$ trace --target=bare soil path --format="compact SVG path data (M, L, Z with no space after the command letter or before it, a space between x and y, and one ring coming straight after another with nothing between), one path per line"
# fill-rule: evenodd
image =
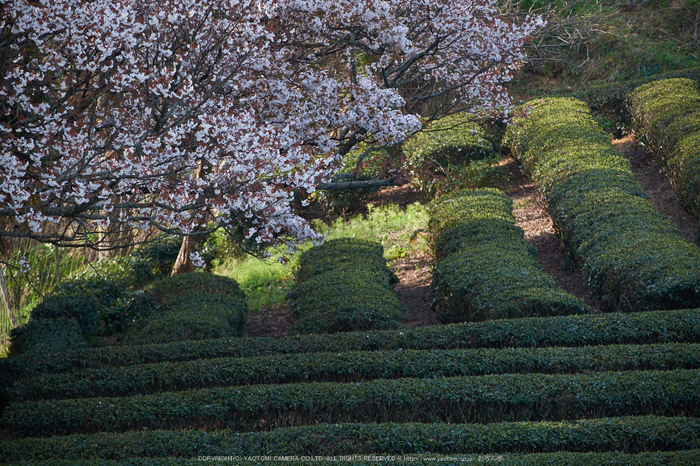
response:
M516 224L524 230L525 240L538 251L535 258L542 268L544 272L551 276L562 289L586 303L596 311L600 310L600 305L592 296L585 284L579 269L574 267L573 262L563 254L559 239L555 232L552 220L547 212L540 193L537 188L520 169L518 162L512 158L505 162L509 175L509 187L505 191L514 201L514 213Z
M661 167L652 154L648 152L635 139L634 134L624 138L611 141L631 162L633 172L644 187L649 197L651 204L679 228L687 240L697 244L699 227L698 221L679 204L668 178L663 172Z

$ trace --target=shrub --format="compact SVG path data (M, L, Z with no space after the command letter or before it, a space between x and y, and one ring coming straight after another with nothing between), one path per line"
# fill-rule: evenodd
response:
M673 157L669 162L669 173L676 178L675 185L684 187L681 189L677 189L678 201L696 217L700 218L700 131L697 131L679 142L674 152Z
M150 265L153 276L167 276L170 272L178 256L182 243L182 237L178 236L161 236L153 241L140 246L134 250L131 254L134 258L142 259Z
M100 320L100 313L104 308L93 294L59 294L48 296L31 311L31 320L63 317L76 320L84 332L89 332L95 330Z
M89 369L74 373L50 374L32 377L16 382L11 393L14 401L105 396L120 396L223 386L327 381L340 382L411 377L429 378L512 373L573 373L586 371L700 369L700 346L696 344L679 343L647 345L618 345L564 348L518 348L463 350L459 349L439 350L402 350L332 352L273 355L249 358L217 358L179 362L169 362Z
M364 330L393 329L401 327L401 320L406 309L398 300L388 284L387 275L370 270L353 267L321 274L298 285L289 293L288 298L297 321L291 331L298 334L342 332Z
M687 78L700 83L700 67L693 68L662 73L651 76L618 83L595 85L591 87L586 98L588 104L594 112L602 115L613 123L616 128L618 135L630 125L629 117L626 111L626 100L628 96L634 89L646 84L662 80L674 78Z
M618 313L513 319L416 328L403 330L352 332L327 335L293 336L280 338L256 337L237 339L230 338L137 346L108 347L54 352L51 358L38 361L28 369L15 358L0 359L3 374L15 374L14 380L38 373L55 373L80 369L174 361L183 361L224 357L248 357L281 354L293 354L323 352L376 351L383 350L533 347L668 343L675 342L700 343L700 310L677 310L622 314Z
M539 265L531 256L521 229L515 226L515 220L512 214L512 201L502 192L492 189L456 192L434 201L429 227L433 236L433 248L438 262L435 268L431 290L437 295L434 304L438 319L445 322L475 321L491 319L588 313L590 308L557 286L551 277L543 273Z
M525 105L529 115L516 118L506 134L506 140L543 191L556 227L562 238L582 267L587 282L606 310L623 310L627 311L692 307L700 304L700 249L684 239L678 229L650 205L642 188L631 172L631 166L612 145L608 137L595 123L583 102L572 99L539 99Z
M302 283L321 274L347 268L360 268L373 271L385 276L390 285L398 282L396 275L389 269L383 256L384 252L382 244L367 240L351 238L339 238L327 241L323 245L311 248L300 255L295 273L296 283Z
M696 216L700 216L700 90L697 83L689 79L667 79L638 87L628 96L628 105L634 128L641 139L646 141L655 153L666 170L681 203Z
M350 238L342 238L329 241L302 254L296 274L298 284L287 296L297 321L292 329L293 333L303 334L314 333L330 333L363 330L400 328L405 309L391 290L391 285L398 281L395 275L388 269L381 244Z
M115 284L124 289L142 287L152 282L155 277L153 273L151 265L146 258L140 257L133 255L121 256L101 260L94 264L87 265L79 272L72 275L70 279L59 287L60 291L63 287L70 286L70 281L75 281L79 283L104 282L110 282Z
M497 462L504 466L566 466L574 464L578 466L622 465L631 466L657 466L661 464L672 466L696 466L700 461L700 450L647 452L635 454L629 454L617 452L591 453L558 452L554 453L482 455L468 454L449 455L430 453L424 453L407 456L382 454L366 456L350 455L343 464L349 466L386 465L405 466L416 466L433 465L437 462L443 464L454 464L458 462ZM38 463L21 461L12 464L16 466L194 466L201 465L202 459L166 458L127 458L117 461L97 459L73 460L48 460ZM265 455L254 455L237 460L236 464L252 466L263 465L307 466L311 460L317 466L331 466L339 464L336 458L312 459L308 456L289 456L276 459ZM231 464L231 459L213 459L206 462L220 465Z
M473 162L488 159L495 153L494 146L489 137L477 121L474 116L463 113L457 113L433 122L424 130L412 136L403 143L402 147L406 160L406 164L411 173L413 184L423 191L431 195L443 190L450 185L459 182L454 178L458 173L465 174L463 168ZM472 181L477 180L476 173L472 173Z
M441 197L431 204L428 228L430 232L431 244L435 259L439 261L460 250L464 243L473 243L489 240L496 237L512 240L520 245L524 244L522 229L516 226L512 211L512 202L510 198L498 190L492 189L482 189L471 191L457 191Z
M65 400L30 401L10 404L3 413L2 425L19 436L53 435L69 433L116 432L138 429L227 428L244 431L254 430L262 424L277 427L314 424L321 422L449 422L456 423L586 419L599 417L650 414L666 416L683 414L694 418L700 414L700 370L676 370L670 371L593 372L578 374L512 374L426 379L384 379L354 383L313 383L278 385L258 385L205 389L117 398L88 398Z
M364 211L373 194L382 188L379 186L367 186L365 187L352 187L345 189L338 189L318 190L315 197L322 208L326 216L331 217L341 217L345 218L349 214L356 214ZM339 181L369 181L377 178L361 174L349 176Z
M640 416L583 420L571 422L531 422L476 424L413 423L349 424L326 424L276 429L269 432L240 433L227 430L208 432L198 430L114 433L84 434L47 438L31 438L0 442L0 455L8 461L30 460L37 461L58 457L66 459L95 458L118 460L140 457L172 457L195 458L199 456L257 456L263 453L272 456L405 455L431 451L463 456L469 454L550 452L556 455L560 449L575 452L600 452L613 451L631 453L698 448L700 435L697 419L683 417ZM580 464L574 460L564 464Z
M0 411L9 400L8 393L11 387L19 378L34 373L36 366L51 360L57 354L83 349L87 346L82 334L81 329L76 320L68 317L59 317L55 318L31 318L28 323L15 328L10 331L10 345L9 349L10 357L0 359Z
M33 357L46 357L55 353L78 349L85 347L86 343L82 336L80 327L75 319L63 317L37 319L33 318L26 324L12 329L10 333L11 343L10 352L13 356L32 352Z
M175 341L193 340L231 336L241 336L244 330L247 307L245 296L235 281L229 278L202 273L191 273L169 277L155 283L145 299L153 303L154 309L140 321L138 327L127 337L131 343L161 343Z

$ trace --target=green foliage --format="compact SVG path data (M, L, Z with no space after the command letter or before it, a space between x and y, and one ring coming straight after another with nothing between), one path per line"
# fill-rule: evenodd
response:
M457 454L447 455L432 453L413 454L406 456L381 453L368 456L350 455L343 464L349 466L385 465L406 466L416 466L433 465L437 462L443 464L454 464L458 462L497 462L504 466L568 466L574 464L578 466L622 465L631 466L657 466L661 464L672 466L696 466L700 461L700 450L646 452L634 454L615 452L592 453L558 452L554 453L482 455L480 454ZM116 461L99 459L71 460L48 460L37 463L21 461L12 463L13 466L192 466L201 465L202 459L164 458L127 458ZM307 466L311 460L317 466L332 466L338 464L338 458L329 458L313 459L306 455L285 457L276 460L274 456L252 455L238 460L235 464L252 466L267 465ZM207 462L211 464L223 465L232 464L228 458L224 460L213 459Z
M391 285L398 282L397 278L387 267L386 261L383 257L384 251L380 243L362 239L350 238L338 238L327 241L322 245L307 250L300 255L296 266L295 275L296 282L300 284L319 275L340 269L353 268L359 268L373 271L385 276Z
M167 274L172 266L179 250L181 238L169 237L160 239L137 248L131 255L104 259L94 264L85 265L59 284L31 312L32 318L39 318L63 316L76 318L85 332L98 331L102 334L112 334L124 331L133 321L149 311L152 305L138 290L148 286L156 279Z
M643 85L662 80L677 78L686 78L700 83L700 67L657 74L653 76L591 86L585 98L592 111L608 120L614 128L613 132L619 135L630 127L631 122L626 108L628 97L633 90Z
M487 241L495 237L507 239L519 245L523 243L523 231L515 225L515 220L512 213L512 200L500 191L495 189L482 189L471 191L458 191L442 197L433 202L430 209L431 215L428 227L431 232L432 247L435 258L439 261L460 250L464 244Z
M53 295L46 298L31 311L31 321L40 319L64 317L76 320L84 332L91 332L96 328L100 320L100 312L104 309L93 294L81 294L75 293L73 294L67 294Z
M321 274L297 286L289 293L288 298L297 321L290 331L297 334L328 333L364 330L391 329L400 328L405 309L404 305L400 303L387 284L383 274L363 269L352 268Z
M682 72L699 66L697 24L695 0L661 1L636 0L623 2L595 0L555 1L502 1L508 14L520 18L533 14L543 14L548 24L535 32L532 43L526 47L530 60L514 81L513 92L528 98L541 95L584 95L587 88L600 83L614 83L606 86L624 85L637 79L648 79L667 72Z
M295 333L305 334L312 333L330 333L363 330L399 328L405 309L392 292L391 285L398 281L394 274L388 269L381 244L350 238L328 240L325 244L306 251L299 259L299 267L296 272L297 286L287 295L297 322L291 330Z
M551 277L543 273L539 265L531 256L521 229L515 226L515 220L512 214L512 201L503 193L493 188L471 191L459 191L439 199L433 203L430 227L433 237L434 255L438 261L433 276L432 291L436 294L435 307L438 319L445 322L475 321L491 319L551 315L581 314L590 312L590 308L557 286Z
M409 423L353 424L326 424L276 429L269 432L240 433L229 430L209 432L195 430L150 432L104 433L89 435L74 435L41 439L31 438L0 442L0 456L10 461L29 460L38 461L55 457L67 459L94 458L121 460L138 457L173 457L194 458L200 456L257 456L264 453L271 456L395 455L416 454L428 451L450 454L467 454L551 452L566 450L578 452L598 452L613 451L631 453L699 448L700 428L695 418L640 416L584 420L569 422L527 422L480 424ZM571 458L567 453L562 458ZM581 464L574 461L566 464Z
M522 110L528 114L516 119L506 135L506 140L543 191L555 225L563 241L583 267L583 274L593 292L607 310L626 310L676 309L700 305L700 250L684 239L678 229L650 205L642 187L634 177L628 162L615 150L606 134L596 125L583 102L570 99L543 99L527 104Z
M462 164L469 160L479 160L486 157L494 151L492 145L488 140L485 132L472 115L460 113L444 117L432 123L424 130L414 135L403 144L405 154L409 160L419 163L432 163L439 167Z
M673 157L669 162L669 172L675 179L674 185L676 186L679 202L697 217L700 218L700 131L697 131L679 142L673 155Z
M122 288L126 289L134 287L141 287L151 282L157 277L153 272L153 267L146 257L141 257L134 255L130 255L104 259L94 264L89 264L83 267L81 271L74 273L66 283L59 286L57 291L60 292L64 287L69 286L71 281L91 283L94 282L111 282ZM109 301L109 297L100 300L103 301Z
M64 317L32 319L27 323L19 326L10 331L9 357L0 359L0 411L9 400L8 390L20 377L35 373L35 366L52 359L54 355L82 349L87 346L80 328L75 319Z
M372 186L360 187L343 189L319 190L316 195L317 200L323 209L324 213L330 217L340 217L345 218L350 214L355 214L360 212L365 209L373 194L378 191L382 187ZM368 181L375 178L365 175L358 175L349 179L353 181Z
M394 204L390 204L377 207L367 205L367 215L354 217L348 221L339 218L328 224L318 221L313 222L316 230L325 234L328 240L343 238L356 238L379 242L384 246L386 259L391 260L427 249L425 239L419 235L412 239L413 234L424 228L428 217L426 208L417 202L403 208ZM215 273L235 279L246 293L251 312L257 312L262 306L275 307L285 303L287 294L294 286L293 272L297 269L296 262L301 254L294 256L286 267L275 260L284 250L271 250L272 260L263 261L250 257L243 259L235 258L214 269ZM305 250L311 245L305 245L300 249Z
M56 353L83 348L87 345L76 320L63 316L52 318L31 319L27 324L12 329L10 351L12 355L27 354L31 352L31 357L35 358L48 357Z
M69 253L50 244L44 244L28 240L22 240L14 241L6 239L0 242L0 251L4 263L1 267L8 294L9 304L19 325L28 322L32 308L53 290L60 278L69 275L73 269L79 268L82 258L79 254ZM28 272L23 271L21 261L26 261L30 268ZM5 334L1 337L6 341L9 335Z
M631 93L628 99L628 105L634 128L641 139L646 141L664 166L681 203L696 216L700 216L700 90L697 83L689 79L668 79L640 86Z
M339 219L327 225L317 221L313 226L325 234L328 240L343 238L357 238L381 243L386 251L394 249L403 249L410 253L426 249L426 242L421 238L414 242L411 237L415 231L425 228L428 220L427 208L419 203L413 203L403 208L394 204L390 204L376 207L369 205L365 218L357 217L347 222Z
M182 244L182 237L178 236L160 236L153 241L140 246L133 251L131 256L136 258L145 260L150 266L153 276L167 276L175 263Z
M409 350L570 346L621 344L646 344L679 342L700 343L700 310L680 310L622 314L582 315L512 319L424 327L404 330L352 332L326 335L294 336L279 338L262 337L239 339L225 338L221 339L136 346L109 347L55 352L50 359L39 361L28 374L14 357L0 361L4 372L17 374L16 379L39 373L55 373L80 369L174 361L185 361L225 357L250 357L267 355L329 352Z
M406 160L406 165L411 172L413 185L433 197L437 192L469 187L478 187L491 180L497 173L493 157L495 150L494 146L486 132L472 115L461 113L445 117L430 124L425 130L415 134L404 142L402 147Z
M75 319L64 317L51 318L30 319L28 323L18 326L10 331L9 357L0 360L0 412L9 400L8 393L10 388L21 376L33 373L35 365L52 358L54 354L74 350L84 349L87 345L80 328Z
M234 280L224 277L203 273L189 273L166 278L156 282L148 292L145 300L153 304L152 311L143 317L136 328L128 336L128 340L134 344L161 343L176 341L193 340L231 336L241 336L244 330L247 307L244 294Z
M600 417L650 414L672 416L681 414L696 418L700 413L700 370L665 371L593 372L578 374L511 374L425 379L384 379L354 383L314 383L275 385L255 385L172 392L116 398L90 398L12 403L4 410L2 425L19 436L53 435L71 433L116 432L139 429L228 428L244 431L253 430L264 420L266 425L278 427L313 424L321 422L422 422L481 423L530 420L573 420Z
M213 387L264 384L311 382L355 382L363 380L403 378L430 378L515 373L575 373L587 371L669 370L678 369L700 369L700 345L683 343L645 345L615 345L563 348L518 348L463 350L459 349L437 350L401 350L333 352L291 354L280 354L249 358L217 358L179 362L169 362L88 369L79 372L37 376L18 381L11 390L11 400L16 401L116 396L122 396Z

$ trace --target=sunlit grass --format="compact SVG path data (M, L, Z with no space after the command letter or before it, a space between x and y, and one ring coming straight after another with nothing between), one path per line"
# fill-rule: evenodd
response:
M362 238L379 242L385 247L385 257L391 261L428 249L423 233L427 225L428 215L426 207L417 203L409 206L405 210L394 204L376 207L369 205L367 217L358 216L348 221L339 219L328 225L319 221L314 223L315 228L331 239L346 237ZM237 281L248 297L248 304L251 312L257 311L262 307L273 308L284 304L288 292L294 285L293 272L296 265L296 256L285 266L276 261L281 252L272 250L270 259L263 261L252 257L241 260L233 259L225 262L220 266L214 269L214 273L232 278ZM311 245L302 245L301 251L308 249Z

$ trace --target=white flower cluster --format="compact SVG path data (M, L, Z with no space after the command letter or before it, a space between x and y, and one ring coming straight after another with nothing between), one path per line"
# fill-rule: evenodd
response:
M294 193L309 193L333 175L339 161L335 150L350 137L385 144L398 142L421 127L418 118L405 110L410 89L424 89L440 82L456 99L473 103L475 109L491 111L507 108L510 103L501 85L524 57L521 46L540 19L516 26L497 18L493 0L161 0L154 2L135 0L3 0L1 7L4 46L12 56L0 80L0 216L11 216L39 235L47 220L77 219L79 225L116 223L190 232L213 213L222 226L245 225L247 236L265 244L287 239L321 241L321 237L293 210Z

